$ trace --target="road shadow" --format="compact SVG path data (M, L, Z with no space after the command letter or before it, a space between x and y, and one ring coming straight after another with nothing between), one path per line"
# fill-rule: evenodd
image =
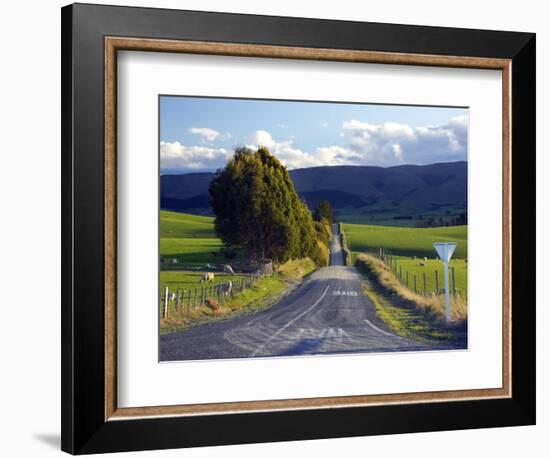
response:
M56 433L37 433L33 435L35 439L52 448L59 450L61 449L61 439L60 434Z

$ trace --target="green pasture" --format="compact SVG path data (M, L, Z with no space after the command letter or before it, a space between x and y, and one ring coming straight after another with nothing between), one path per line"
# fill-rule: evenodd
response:
M176 271L161 271L160 276L160 291L162 294L167 286L171 292L178 290L187 290L200 288L202 286L210 286L230 281L234 282L244 277L244 275L232 275L215 273L214 280L213 282L205 283L201 283L204 273L202 272Z
M161 210L160 213L160 237L165 238L184 237L215 238L214 226L213 225L214 220L212 217L200 216Z
M433 259L437 256L433 246L434 242L452 241L457 242L454 258L467 259L467 226L455 226L428 228L395 227L344 223L343 227L347 237L348 246L351 251L356 253L365 252L374 252L379 248L383 248L395 255L406 256L427 257Z
M225 263L227 259L219 252L223 245L220 239L217 238L214 231L213 218L166 211L160 211L160 255L170 258L177 258L179 262L187 266L203 266L208 263L217 264Z
M421 258L411 259L411 257L396 256L394 257L397 267L397 274L399 274L399 269L401 268L403 284L406 282L406 273L408 272L409 283L408 287L414 291L414 277L416 274L417 286L417 292L424 293L424 274L426 278L426 291L431 292L436 291L436 270L438 273L439 290L444 289L444 274L443 263L437 259L429 259L425 261ZM460 295L466 298L468 286L467 281L467 262L463 259L452 259L449 265L449 285L452 289L452 273L451 268L454 268L455 282L455 287Z

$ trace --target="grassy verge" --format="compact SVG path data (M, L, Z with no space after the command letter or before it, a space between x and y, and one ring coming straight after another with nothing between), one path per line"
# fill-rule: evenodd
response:
M280 266L272 276L263 278L255 282L252 287L244 289L233 297L229 297L222 303L212 303L208 305L198 306L190 310L184 306L180 312L170 308L167 320L162 318L160 323L161 333L166 333L184 329L193 326L217 320L225 319L238 314L248 313L263 309L273 304L294 285L315 269L314 263L309 259L291 260ZM230 278L222 277L222 281L228 281ZM163 274L171 274L174 272L163 272Z
M425 296L417 294L402 285L385 264L374 256L367 254L360 254L356 260L356 265L370 280L365 292L371 299L376 306L379 316L397 333L403 336L430 340L445 341L455 340L465 332L467 323L467 304L458 297L452 301L451 312L451 323L446 323L444 299L442 296Z
M396 334L422 342L434 342L448 343L454 340L454 333L440 327L432 324L431 320L427 320L423 313L420 312L413 307L408 307L404 304L400 305L395 304L385 296L383 291L379 288L371 281L366 281L362 292L369 297L375 307L379 318L385 322Z
M345 232L343 228L343 224L339 222L339 228L341 240L341 243L342 249L344 253L344 259L345 265L349 266L353 265L353 256L348 246L347 237Z

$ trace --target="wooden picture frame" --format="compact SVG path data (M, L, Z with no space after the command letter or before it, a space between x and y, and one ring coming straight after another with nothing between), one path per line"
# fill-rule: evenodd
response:
M62 8L62 238L62 449L73 454L304 439L535 424L535 319L534 256L524 256L535 251L535 34L274 17L76 4ZM502 70L503 228L503 273L502 388L491 389L222 403L124 408L117 407L116 288L117 197L116 192L116 62L118 50L126 50L274 58L493 69Z

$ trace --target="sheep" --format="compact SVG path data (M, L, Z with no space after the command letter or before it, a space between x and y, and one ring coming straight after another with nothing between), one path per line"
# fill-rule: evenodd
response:
M201 284L203 282L213 282L214 280L214 273L210 272L208 272L204 274L201 280Z
M230 295L232 290L232 282L230 281L221 286L221 293L223 297L226 297Z
M235 275L235 273L233 269L230 265L224 265L223 268L223 272L227 274Z

